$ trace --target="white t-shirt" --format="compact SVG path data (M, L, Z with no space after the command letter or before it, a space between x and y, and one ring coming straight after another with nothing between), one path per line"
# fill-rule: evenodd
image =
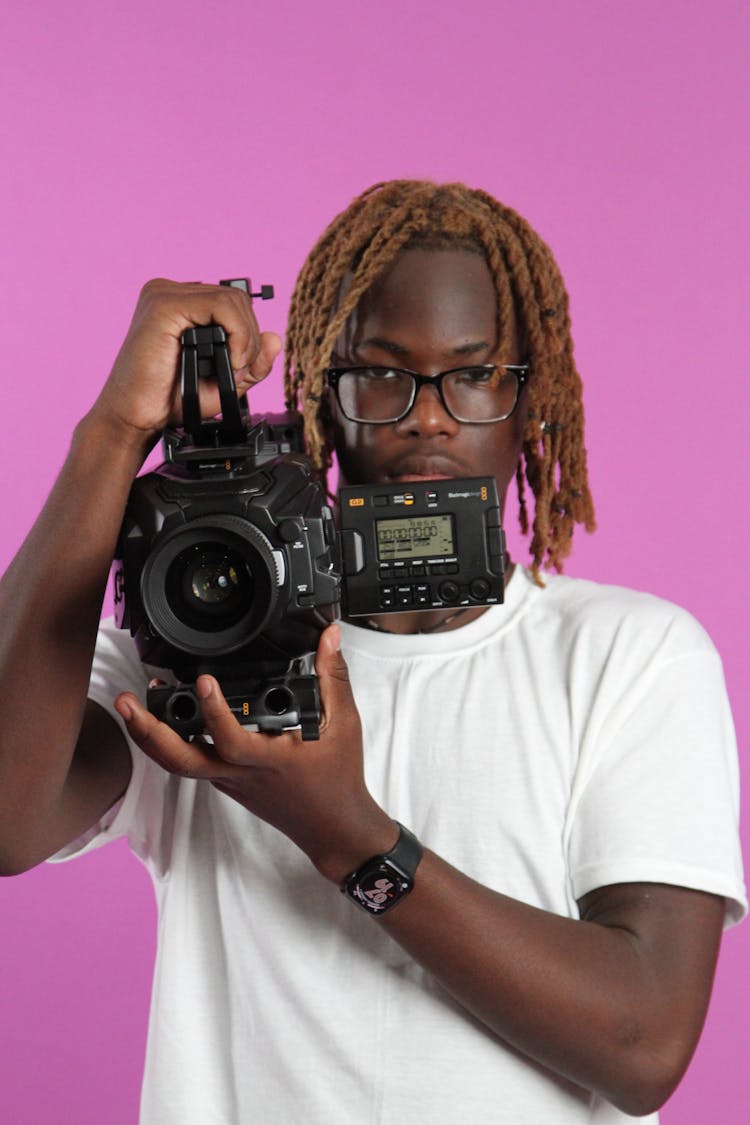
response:
M647 595L562 577L548 577L542 590L517 568L502 605L455 632L398 637L342 625L342 645L362 719L367 783L376 800L438 854L481 883L537 907L576 918L576 900L599 885L652 880L725 895L729 923L746 912L738 838L737 762L732 725L718 656L702 629L682 610ZM209 784L169 776L133 747L134 771L128 793L99 827L61 854L60 859L124 834L153 875L159 907L159 940L142 1107L144 1125L467 1125L541 1125L629 1120L620 1111L511 1050L467 1013L377 925L321 878L296 846ZM89 694L112 713L112 698L126 687L143 694L148 678L127 635L103 626Z

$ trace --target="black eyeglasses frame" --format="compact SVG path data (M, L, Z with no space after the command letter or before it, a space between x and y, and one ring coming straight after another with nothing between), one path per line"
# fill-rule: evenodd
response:
M463 424L491 424L508 420L516 410L521 394L529 379L530 367L528 361L520 364L482 364L466 365L441 372L433 376L429 376L406 369L402 369L387 365L365 365L328 368L325 373L327 383L333 390L340 408L346 418L359 424L374 425L392 425L404 419L413 408L420 388L425 385L436 387L444 410L453 420ZM483 419L466 419L458 418L449 407L444 396L442 382L445 377L467 371L495 371L498 367L515 375L517 382L517 394L512 409L499 418ZM408 375L412 380L412 394L407 408L396 418L368 421L351 417L346 412L340 398L338 384L343 375L372 370L379 371L389 371L395 374Z

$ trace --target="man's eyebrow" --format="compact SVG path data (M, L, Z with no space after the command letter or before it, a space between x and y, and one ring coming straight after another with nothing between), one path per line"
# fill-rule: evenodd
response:
M408 348L393 341L378 337L370 337L355 344L354 351L355 353L364 348L371 347L388 352L396 356L404 356L408 354Z
M489 341L478 341L476 342L469 342L458 346L452 349L452 354L459 356L476 354L478 352L491 350L493 346Z
M373 347L399 357L407 356L410 349L394 341L378 337L370 337L359 342L354 349L355 353L367 347ZM480 352L486 352L492 349L492 345L487 341L470 341L447 350L446 354L453 355L459 357L475 355Z

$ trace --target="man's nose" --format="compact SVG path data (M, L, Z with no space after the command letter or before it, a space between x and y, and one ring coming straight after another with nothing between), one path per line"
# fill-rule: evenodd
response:
M424 385L418 388L415 400L410 411L396 426L410 432L414 432L431 435L443 433L452 435L456 433L460 424L450 415L443 404L437 385Z

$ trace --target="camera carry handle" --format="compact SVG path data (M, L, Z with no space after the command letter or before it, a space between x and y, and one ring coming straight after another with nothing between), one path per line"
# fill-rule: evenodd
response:
M251 423L246 394L238 398L224 329L220 325L212 324L189 329L182 333L181 386L183 429L190 434L195 445L212 447L243 443ZM199 396L199 378L215 378L218 385L221 408L221 421L204 422L201 416ZM220 285L241 289L250 296L266 300L274 296L273 286L263 285L257 293L252 293L250 279L221 280Z

